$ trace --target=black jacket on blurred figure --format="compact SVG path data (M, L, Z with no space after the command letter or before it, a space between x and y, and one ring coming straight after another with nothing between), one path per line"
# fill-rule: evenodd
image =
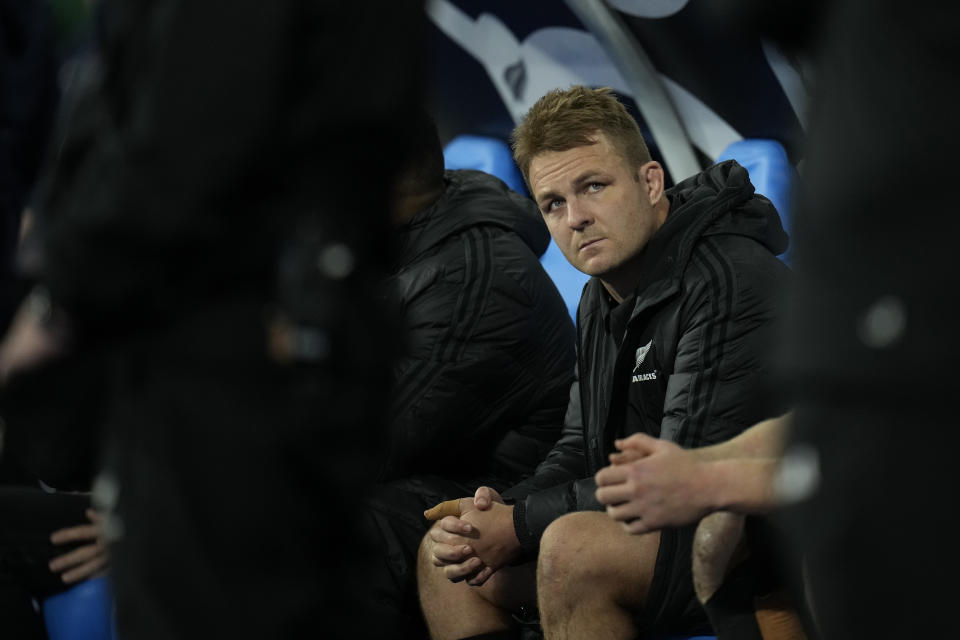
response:
M356 526L356 499L374 478L369 473L381 435L389 368L397 336L374 294L392 255L386 214L396 159L383 151L405 145L404 121L418 99L422 6L418 1L370 5L344 2L128 0L105 5L103 71L98 90L78 102L64 145L48 175L47 196L37 210L38 280L74 324L75 347L111 353L105 474L110 517L123 531L110 548L119 635L132 638L191 638L384 637L355 587L370 552ZM277 311L312 340L292 361L270 357L269 329ZM340 256L330 269L328 255Z
M440 199L401 228L399 266L388 282L399 302L406 331L405 352L395 365L388 460L381 479L390 480L414 474L435 474L464 481L489 476L515 481L530 474L557 439L574 367L574 330L559 293L538 261L551 239L533 202L508 189L502 182L482 172L464 170L446 172L447 189Z
M16 279L13 267L13 256L18 239L21 215L37 175L46 146L58 99L54 17L49 4L30 0L0 0L0 331L4 332L23 293L23 284Z

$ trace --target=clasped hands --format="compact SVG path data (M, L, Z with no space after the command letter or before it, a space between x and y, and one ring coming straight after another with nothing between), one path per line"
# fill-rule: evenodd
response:
M441 568L447 578L453 582L465 581L472 586L481 586L499 569L512 563L519 557L520 545L515 532L513 520L513 506L506 505L498 492L489 487L479 487L473 498L460 498L459 503L459 515L446 515L441 517L428 532L427 538L434 566ZM433 508L425 513L425 517L432 518L435 512Z
M627 533L640 534L671 526L679 526L695 522L709 512L709 503L705 496L705 464L693 450L683 449L674 443L638 433L614 443L619 452L610 454L611 465L600 470L595 477L597 485L596 497L611 518L620 522Z

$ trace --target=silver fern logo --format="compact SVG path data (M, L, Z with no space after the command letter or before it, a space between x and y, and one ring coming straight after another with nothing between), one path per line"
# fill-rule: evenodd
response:
M643 363L652 346L652 340L644 346L638 348L636 352L636 363L633 371L635 374Z

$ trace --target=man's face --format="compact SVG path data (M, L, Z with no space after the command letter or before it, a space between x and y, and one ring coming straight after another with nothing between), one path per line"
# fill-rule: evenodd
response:
M529 169L529 180L533 195L554 240L569 262L580 271L597 277L620 290L633 288L639 275L633 272L640 252L666 218L666 208L658 211L651 202L662 199L662 169L655 161L633 169L603 134L597 134L597 143L559 152L544 152L533 157ZM652 170L659 182L651 188L650 179Z

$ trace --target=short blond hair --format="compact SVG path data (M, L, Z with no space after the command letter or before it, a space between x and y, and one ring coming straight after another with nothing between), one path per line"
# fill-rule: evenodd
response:
M542 96L533 106L512 133L511 142L514 158L529 188L529 169L532 159L538 154L548 151L565 151L580 146L595 144L597 132L601 132L620 154L634 167L638 167L650 161L651 157L639 127L634 119L608 87L594 89L577 85L565 90L555 89Z

